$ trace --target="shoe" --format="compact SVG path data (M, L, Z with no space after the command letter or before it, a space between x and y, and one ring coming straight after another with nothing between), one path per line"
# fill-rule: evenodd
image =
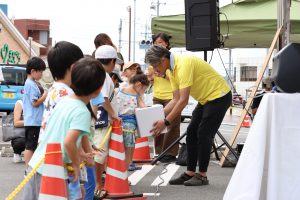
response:
M181 174L178 178L171 179L169 182L170 185L183 185L185 181L191 180L190 179L194 176L190 176L185 173Z
M208 177L205 177L199 174L200 173L195 173L195 175L190 179L184 182L184 185L187 186L195 186L208 185L209 183L208 179L206 178Z
M167 163L176 162L176 160L177 160L175 156L169 155L165 155L162 159L158 160L162 163Z
M23 162L22 158L20 154L14 154L13 158L13 162L16 163L18 163Z
M143 168L139 166L137 166L133 163L129 165L128 170L129 171L141 170Z

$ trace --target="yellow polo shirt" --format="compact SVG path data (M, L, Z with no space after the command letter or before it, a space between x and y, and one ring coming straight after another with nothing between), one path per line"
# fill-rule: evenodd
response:
M180 56L174 55L174 67L172 72L168 70L167 74L170 80L172 87L173 91L178 90L189 87L191 87L190 94L192 97L203 105L210 101L221 97L227 94L230 90L229 86L221 75L214 70L208 63L201 59L197 57L193 56Z
M154 76L153 91L153 97L163 100L169 100L173 98L173 92L170 81L164 78L160 77ZM153 70L153 67L151 66L149 66L148 71Z

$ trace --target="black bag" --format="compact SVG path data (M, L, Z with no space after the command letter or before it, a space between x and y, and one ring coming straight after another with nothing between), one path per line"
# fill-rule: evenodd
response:
M95 129L104 128L108 126L108 112L104 109L102 105L99 105L98 108L97 112L97 116L96 116L97 118L95 124ZM110 97L109 101L111 102L114 96L114 92L113 92Z
M181 147L179 153L176 163L177 165L186 166L187 166L187 147L185 143L181 143Z
M25 129L24 127L20 128L15 127L13 122L14 120L14 115L12 111L8 116L3 116L2 119L2 131L3 135L2 140L5 142L7 142L16 138L25 138Z
M108 125L108 114L106 110L101 106L99 104L97 112L97 119L95 124L95 128L97 129L107 127Z

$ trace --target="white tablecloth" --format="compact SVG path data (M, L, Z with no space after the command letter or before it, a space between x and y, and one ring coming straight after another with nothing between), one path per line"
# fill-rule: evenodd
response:
M300 108L300 94L277 94L266 94L263 98L250 130L239 160L224 196L224 200L300 200Z

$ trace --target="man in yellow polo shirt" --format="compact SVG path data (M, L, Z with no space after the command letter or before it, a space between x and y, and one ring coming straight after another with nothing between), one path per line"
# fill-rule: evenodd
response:
M165 120L160 120L154 123L152 131L154 136L158 136L165 127L170 125L187 104L190 95L199 102L193 113L191 121L187 129L187 139L186 137L188 158L187 159L187 171L183 173L180 177L173 179L168 182L172 185L181 185L190 186L207 185L209 182L207 178L207 170L209 162L211 149L214 137L219 128L227 110L232 103L232 97L230 88L222 76L217 73L210 65L201 59L193 56L175 56L165 48L157 46L152 46L147 52L145 58L146 63L151 64L156 72L161 75L167 74L170 80L173 91L173 98L164 109L166 116ZM196 173L197 162L199 162L199 172Z

